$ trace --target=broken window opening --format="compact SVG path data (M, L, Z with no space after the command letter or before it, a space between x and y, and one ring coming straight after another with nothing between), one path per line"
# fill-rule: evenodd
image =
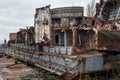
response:
M57 46L59 43L59 37L57 33L55 36L55 42Z
M93 20L92 22L92 26L94 26L95 25L95 21Z
M81 36L79 34L78 36L77 40L78 38L77 42L78 46L81 46Z

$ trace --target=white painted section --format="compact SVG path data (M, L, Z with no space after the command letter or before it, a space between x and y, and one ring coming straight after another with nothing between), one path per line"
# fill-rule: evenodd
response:
M67 46L67 34L65 30L64 33L64 46Z
M116 18L116 19L120 19L120 5L117 13Z
M49 8L45 8L43 9L38 11L38 14L36 19L35 20L35 43L39 43L45 40L42 38L44 37L46 33L46 37L50 40L50 29L51 19L50 12ZM45 25L43 23L45 19L49 22L47 23L49 24Z
M120 23L117 23L116 21L115 25L116 25L118 30L120 30Z

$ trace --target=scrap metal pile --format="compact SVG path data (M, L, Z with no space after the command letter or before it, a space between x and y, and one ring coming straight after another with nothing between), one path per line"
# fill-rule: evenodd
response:
M111 69L111 65L109 63L113 62L114 58L118 57L120 48L120 0L101 0L99 1L101 2L96 4L96 14L94 18L86 17L82 14L84 14L84 8L79 6L75 7L65 7L50 9L50 5L44 7L38 8L36 10L34 22L34 27L32 27L25 29L20 29L16 36L14 35L11 42L11 37L8 44L2 48L3 52L8 55L13 57L17 60L21 60L34 64L34 65L42 68L51 72L61 75L65 73L69 73L75 75L72 78L79 74L97 72Z

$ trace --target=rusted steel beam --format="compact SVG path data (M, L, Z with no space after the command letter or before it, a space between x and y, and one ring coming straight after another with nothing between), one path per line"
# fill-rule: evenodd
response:
M77 28L75 27L74 26L72 30L73 34L72 33L73 38L71 39L73 39L72 42L73 52L74 54L74 50L76 46L77 34Z
M63 73L59 71L53 70L47 67L45 67L39 64L35 64L35 66L36 66L49 71L53 73L56 73L58 75L62 75Z
M54 33L52 25L50 28L50 38L51 38L50 42L50 46L53 47L54 45Z

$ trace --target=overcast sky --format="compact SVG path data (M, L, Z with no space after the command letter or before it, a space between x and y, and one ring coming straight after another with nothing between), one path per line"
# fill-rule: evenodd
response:
M9 38L9 33L12 32L16 32L21 28L26 28L26 26L32 26L34 24L34 20L35 8L37 8L45 6L50 4L51 6L51 8L61 7L70 6L81 6L86 7L84 6L88 5L86 4L92 0L0 0L0 41L6 39L8 40ZM97 3L100 0L96 0Z

